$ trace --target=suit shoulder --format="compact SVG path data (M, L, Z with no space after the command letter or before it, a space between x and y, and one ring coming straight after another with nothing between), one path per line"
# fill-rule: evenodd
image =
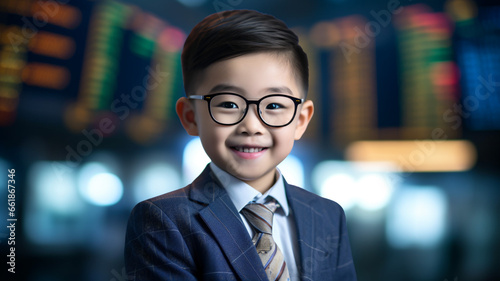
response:
M289 194L288 196L289 202L295 215L305 219L304 214L307 214L307 219L316 220L318 225L322 225L324 229L328 229L332 231L336 229L340 231L345 228L346 218L344 210L337 202L327 199L308 191L295 186L289 186ZM300 223L300 219L299 221L296 223Z
M162 194L152 198L145 200L154 204L160 204L165 201L180 201L187 200L189 195L190 185L167 193Z
M292 185L288 185L290 195L289 195L292 200L297 201L304 204L313 205L319 210L324 208L331 211L332 209L341 212L339 213L344 213L343 209L338 203L334 201L320 196L314 193L299 187Z
M153 197L154 198L147 199L136 204L131 213L138 212L150 212L153 210L160 211L164 213L169 213L170 210L174 209L178 209L178 205L179 206L185 205L189 203L189 186L187 186L177 190Z
M133 208L129 217L129 225L134 225L138 228L150 229L163 229L166 223L179 226L189 223L190 219L199 208L200 207L189 200L189 187L185 187L180 189L151 198L140 202Z

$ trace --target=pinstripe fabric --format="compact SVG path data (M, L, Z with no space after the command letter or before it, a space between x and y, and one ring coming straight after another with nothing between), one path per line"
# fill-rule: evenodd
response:
M273 216L275 211L279 206L274 199L264 204L250 203L241 211L250 224L255 229L255 234L252 240L254 243L269 280L271 281L280 280L278 281L289 280L289 274L283 254L274 241L272 234Z

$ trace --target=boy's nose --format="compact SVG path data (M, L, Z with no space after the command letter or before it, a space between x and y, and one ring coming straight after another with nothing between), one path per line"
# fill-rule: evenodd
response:
M246 115L242 121L238 124L238 133L243 134L253 135L258 134L262 134L265 124L263 123L258 115L258 110L257 105L251 104L248 109L248 111Z

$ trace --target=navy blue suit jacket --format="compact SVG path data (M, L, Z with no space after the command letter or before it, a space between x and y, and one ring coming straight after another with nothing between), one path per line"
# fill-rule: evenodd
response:
M131 280L268 280L254 245L238 213L226 191L220 184L208 165L201 175L189 185L182 189L141 202L132 211L127 228L125 250L125 262L127 274ZM344 213L341 207L336 203L313 194L298 187L284 183L291 212L295 219L300 254L298 268L302 280L357 280L351 253Z

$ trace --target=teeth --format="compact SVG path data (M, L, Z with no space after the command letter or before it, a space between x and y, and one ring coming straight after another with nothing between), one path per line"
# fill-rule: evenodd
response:
M259 152L263 150L263 148L255 148L239 147L235 147L235 149L241 152L248 153L254 153Z

